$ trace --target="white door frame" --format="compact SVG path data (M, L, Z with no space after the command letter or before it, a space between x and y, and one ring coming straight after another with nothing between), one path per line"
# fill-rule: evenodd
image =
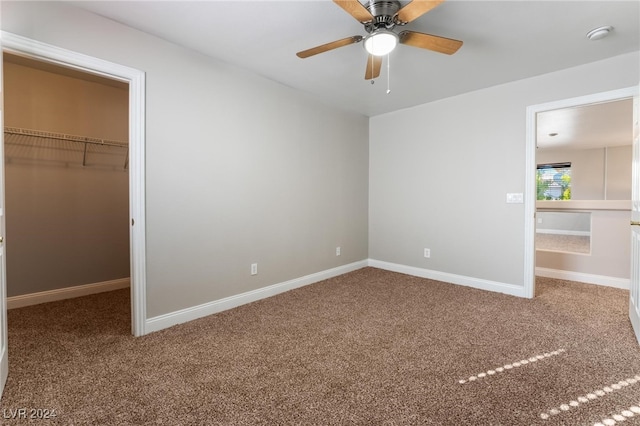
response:
M4 245L0 239L0 397L2 396L8 377L8 371L9 367L8 360L8 337L7 316L6 273L6 260L4 254ZM4 196L4 132L0 132L0 233L0 237L4 236L6 227L4 212L5 201ZM0 80L0 127L4 127L4 87ZM0 55L0 76L3 76L3 59ZM0 52L2 41L0 37Z
M632 258L631 262L630 281L629 316L636 339L640 344L640 302L639 298L640 290L640 227L637 226L640 222L640 126L639 122L640 118L640 89L633 101L633 158L632 177L633 181L632 188L632 205L630 221L631 229L631 254Z
M145 197L145 72L54 46L7 32L1 31L2 49L6 52L56 64L128 83L129 87L129 204L131 225L130 230L130 258L131 314L132 334L137 337L146 334L146 244Z
M526 152L524 208L525 212L525 235L524 242L525 246L524 273L524 296L533 299L535 292L535 223L536 201L536 182L535 178L536 164L536 117L537 113L560 109L632 98L639 91L637 86L636 86L567 99L536 105L528 106L526 110Z

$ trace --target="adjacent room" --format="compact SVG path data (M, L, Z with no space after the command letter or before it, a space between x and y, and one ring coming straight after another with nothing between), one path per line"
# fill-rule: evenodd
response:
M611 286L628 289L631 269L630 262L629 222L631 218L633 134L629 121L633 114L632 98L556 110L538 113L536 153L537 174L536 189L536 275Z
M393 0L269 1L1 1L3 139L0 229L0 382L4 425L44 419L52 424L266 424L611 425L640 420L640 186L637 101L640 82L640 3L633 1L518 2Z

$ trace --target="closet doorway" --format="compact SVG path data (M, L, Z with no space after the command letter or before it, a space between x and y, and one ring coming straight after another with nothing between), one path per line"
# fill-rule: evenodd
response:
M126 83L21 56L4 53L5 121L5 189L7 238L10 242L7 260L7 292L9 308L129 287L130 283L128 142L129 87Z
M146 262L145 177L145 73L139 70L97 58L3 31L2 36L2 48L4 53L35 60L51 65L55 65L94 76L104 77L128 84L128 157L127 161L129 185L129 215L128 219L130 260L131 331L134 336L146 335ZM10 251L11 242L7 241L7 250ZM83 152L83 160L87 158Z

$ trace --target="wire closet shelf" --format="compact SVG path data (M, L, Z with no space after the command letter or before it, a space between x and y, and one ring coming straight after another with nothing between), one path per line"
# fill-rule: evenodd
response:
M12 145L36 146L39 142L41 143L70 142L74 144L82 144L81 148L82 154L82 166L87 166L87 157L92 146L118 150L124 155L123 165L124 169L128 169L129 151L128 143L121 141L96 138L58 133L36 130L11 127L4 127L5 139L5 144Z

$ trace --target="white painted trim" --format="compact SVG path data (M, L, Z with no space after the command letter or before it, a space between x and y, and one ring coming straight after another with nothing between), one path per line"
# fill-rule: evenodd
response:
M448 283L484 290L502 293L520 297L526 297L523 286L521 286L493 281L442 272L404 265L369 259L368 265L372 267L419 277L431 279Z
M1 311L0 314L2 317L0 323L1 328L2 326L1 334L2 338L0 342L0 398L3 394L3 391L7 381L9 369L8 360L8 337L7 314L7 308L6 285L2 285L0 289L1 295L0 307ZM6 262L4 258L4 247L0 247L0 254L3 258L1 262L2 266L2 271L0 271L2 275L2 283L6 283ZM5 217L2 217L2 221L4 221ZM0 100L1 105L2 100Z
M525 166L524 211L524 274L523 279L524 297L533 298L535 293L535 256L536 204L536 166L535 161L536 151L536 117L535 113L531 113L531 107L527 107L526 112L526 135L525 156L527 160ZM533 134L528 130L533 128ZM530 157L534 159L529 161Z
M6 260L4 250L4 246L0 246L0 397L2 397L8 376L8 334L7 319L6 296ZM5 232L6 226L6 222L3 208L5 204L5 195L4 152L4 132L0 132L0 231ZM0 80L0 128L4 128L4 88ZM3 58L0 56L0 75L3 75ZM0 36L0 52L2 43ZM0 10L2 5L0 2Z
M630 280L623 278L604 276L571 271L558 270L540 267L536 267L536 276L566 280L599 285L629 290L630 286Z
M547 210L557 212L562 212L568 210L624 210L628 211L632 209L631 200L549 200L539 200L535 202L537 210Z
M129 193L130 219L135 220L135 225L130 228L131 299L132 335L139 336L146 334L144 327L146 318L146 264L145 161L145 73L139 70L44 43L7 32L1 31L2 49L15 54L32 57L44 61L129 83Z
M70 287L16 296L7 298L7 308L11 309L68 299L115 290L126 288L130 287L130 278L122 278L113 280Z
M132 280L131 291L131 301L132 335L141 336L147 333L144 327L146 322L146 214L146 164L145 160L146 144L145 122L146 108L146 75L138 70L129 80L130 96L130 114L129 121L130 125L129 164L130 220L131 220L130 235L131 276ZM136 143L132 144L133 139Z
M9 371L8 362L8 356L7 347L5 344L0 355L0 395L2 395L8 376L8 369Z
M637 340L640 344L640 319L638 316L636 309L634 305L634 300L631 296L629 299L629 316L632 327Z
M173 312L148 319L145 328L148 333L161 330L172 326L190 321L217 313L279 294L294 289L308 285L363 268L368 266L367 259L305 276L251 291Z
M545 234L559 235L580 236L589 236L591 235L590 231L579 231L567 230L547 229L536 229L536 233Z
M535 291L535 276L537 269L535 265L535 223L536 201L535 173L536 165L536 117L537 113L563 108L567 108L631 98L638 93L638 86L631 87L566 99L526 107L526 137L525 160L525 191L524 195L525 213L525 229L524 250L525 254L524 265L524 284L526 297L533 298Z

